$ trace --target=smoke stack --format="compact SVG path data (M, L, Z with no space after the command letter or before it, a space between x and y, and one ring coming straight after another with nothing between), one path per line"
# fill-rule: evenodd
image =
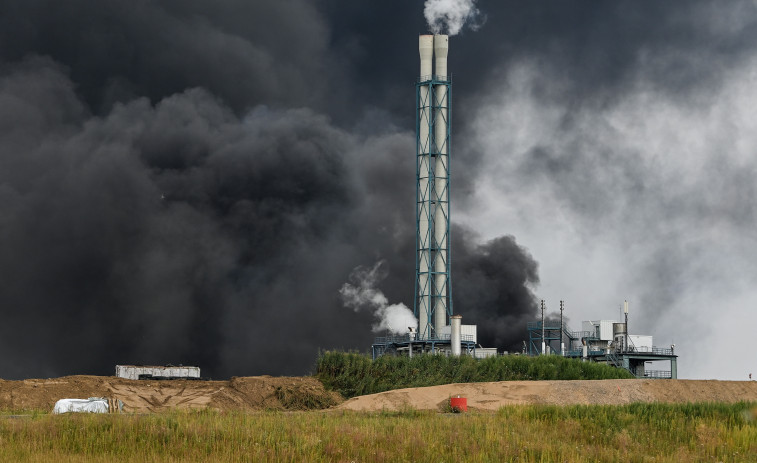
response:
M450 317L451 325L451 334L450 339L452 355L455 356L461 356L461 315L453 315Z
M435 61L435 72L436 80L445 81L447 80L447 62L449 43L448 35L443 35L439 34L433 36L433 44Z
M449 199L449 174L448 151L449 130L448 121L448 93L446 84L436 84L434 90L434 125L433 129L436 155L434 173L434 186L436 202L436 207L434 217L434 241L436 245L436 251L434 260L435 290L434 324L437 334L447 323L447 315L449 302L447 296L448 273ZM435 62L435 81L447 81L448 35L435 35L433 39Z
M429 177L421 173L429 171L431 146L431 117L432 112L429 85L419 85L417 99L418 123L417 146L417 168L418 172L417 195L417 241L418 253L417 257L416 306L415 314L419 320L419 339L431 339L429 321L431 310L430 278L431 256L430 229L431 231ZM429 81L432 77L433 41L433 35L420 35L419 40L420 66L420 75L419 82Z
M420 35L419 40L420 66L420 80L422 81L430 79L432 74L432 62L434 47L434 37L431 35Z
M447 71L448 35L424 35L419 37L419 49L421 64L421 76L417 83L416 103L417 113L417 183L416 290L414 310L419 320L419 339L429 339L438 338L452 313L450 294L449 229L449 192L450 188L449 165L449 94L450 84ZM431 68L434 59L435 69Z

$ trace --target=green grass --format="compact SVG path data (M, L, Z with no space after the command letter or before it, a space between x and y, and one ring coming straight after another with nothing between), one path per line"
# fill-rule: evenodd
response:
M444 414L411 410L400 412L262 412L254 413L184 412L150 415L50 415L37 413L26 419L0 418L0 461L49 462L149 461L156 462L201 461L308 462L501 462L591 462L618 461L641 462L755 461L757 453L757 404L636 404L621 406L511 406L494 413Z
M329 351L321 354L317 360L316 375L326 388L338 391L346 398L406 387L420 387L462 382L476 382L522 380L568 380L629 379L633 377L629 372L602 364L554 356L501 356L478 360L468 356L450 357L439 355L419 355L412 358L404 357L383 356L374 361L364 354Z

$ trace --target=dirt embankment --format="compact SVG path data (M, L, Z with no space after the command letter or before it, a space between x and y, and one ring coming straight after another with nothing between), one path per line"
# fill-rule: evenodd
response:
M481 410L496 410L505 405L522 404L551 404L558 405L581 404L599 404L618 405L639 402L667 402L671 403L698 402L724 402L757 401L757 381L667 380L645 380L630 379L624 380L580 381L521 381L453 384L420 388L409 388L353 398L335 408L345 410L399 410L405 408L428 410L438 410L444 407L450 397L459 396L466 397L469 408Z
M130 380L114 377L86 376L69 376L52 379L33 379L18 381L0 380L0 409L20 410L39 409L52 409L56 401L62 398L106 397L121 400L125 405L125 411L138 413L159 412L176 409L259 410L268 409L289 410L323 408L340 403L342 399L338 394L326 391L317 379L310 377L236 377L226 381L171 380L167 381L147 380Z
M459 395L467 398L469 408L481 410L496 410L505 405L520 404L624 404L636 402L696 402L705 401L722 402L757 401L757 381L638 380L566 381L521 381L453 384L420 388L403 389L353 398L344 403L337 393L326 391L318 380L312 377L235 377L228 381L207 381L179 380L163 381L129 380L113 377L85 376L70 376L54 379L32 379L20 381L0 381L0 410L51 409L59 398L107 397L122 400L126 412L140 413L163 412L173 409L262 410L301 410L325 408L336 405L335 410L398 410L409 408L424 410L438 410L444 407L450 397Z

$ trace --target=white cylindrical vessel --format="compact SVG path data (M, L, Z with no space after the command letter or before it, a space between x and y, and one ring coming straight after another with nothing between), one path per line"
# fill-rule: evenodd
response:
M429 188L430 157L431 145L431 102L429 101L430 89L428 85L422 85L419 90L418 113L418 172L419 176L417 197L418 231L418 263L419 267L418 290L419 339L428 339L432 336L429 321L431 310L431 282L429 278L431 265L431 223L430 219L431 209L431 192ZM419 40L420 68L420 82L430 80L432 76L433 42L433 35L420 35Z
M613 323L613 340L616 350L623 351L627 349L625 342L627 333L626 324L621 322L622 323Z
M454 315L450 317L451 324L450 328L451 332L450 338L452 355L457 356L461 355L461 316L459 315Z
M449 107L447 85L443 84L434 86L434 109L433 124L435 161L434 176L434 195L435 199L434 222L434 239L436 251L434 256L435 290L435 316L434 323L438 333L446 324L449 301L447 297L448 267L448 233L449 193L448 188L449 182L448 155L449 151L448 122ZM435 66L435 80L447 81L448 35L435 35L433 39Z

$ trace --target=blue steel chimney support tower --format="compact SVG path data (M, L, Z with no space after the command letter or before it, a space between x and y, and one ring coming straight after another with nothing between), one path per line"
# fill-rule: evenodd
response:
M418 340L441 339L440 327L449 324L449 317L453 314L450 271L451 258L450 245L450 151L451 81L446 71L447 36L433 36L437 57L436 71L445 75L432 74L424 75L424 36L421 36L421 64L422 74L416 82L416 266L414 313L419 320ZM438 48L438 41L443 41L442 50ZM430 61L425 68L430 69Z

